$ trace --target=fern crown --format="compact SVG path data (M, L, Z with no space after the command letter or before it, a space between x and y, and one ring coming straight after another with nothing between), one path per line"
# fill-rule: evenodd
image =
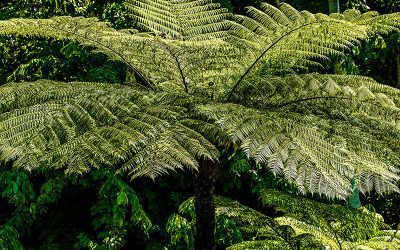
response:
M369 78L357 76L322 75L311 72L335 56L344 54L361 41L375 34L397 32L400 25L400 14L383 15L373 12L361 13L354 10L328 16L297 10L286 3L277 7L264 3L260 9L249 7L245 16L231 14L210 0L126 0L126 7L135 16L139 30L116 30L94 18L56 17L49 19L15 19L0 21L0 34L42 37L75 41L94 48L123 63L135 74L137 82L129 85L118 86L95 83L62 83L44 80L25 84L10 83L0 88L0 159L13 162L15 167L29 170L53 168L62 168L68 173L81 173L106 165L128 173L133 177L144 176L154 177L176 169L197 169L199 159L204 158L218 161L218 147L234 148L244 152L259 165L297 185L300 191L324 194L330 197L346 198L351 192L352 179L363 193L375 189L379 194L397 190L400 143L400 91L380 84Z

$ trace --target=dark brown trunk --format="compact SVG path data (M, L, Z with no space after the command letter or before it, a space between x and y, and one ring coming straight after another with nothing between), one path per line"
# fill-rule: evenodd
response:
M400 56L399 45L397 42L396 47L397 45L395 59L396 60L397 76L397 88L400 88Z
M396 87L399 88L400 88L400 49L399 39L400 38L396 37L396 41L395 46L396 46L395 51L395 60L396 64L397 82ZM393 13L396 13L398 10L398 8L396 4L395 4L393 8Z
M195 174L194 179L195 201L196 223L196 230L194 240L194 250L215 250L216 248L214 232L215 230L215 207L213 197L214 187L217 175L217 164L209 160L200 160L199 169Z

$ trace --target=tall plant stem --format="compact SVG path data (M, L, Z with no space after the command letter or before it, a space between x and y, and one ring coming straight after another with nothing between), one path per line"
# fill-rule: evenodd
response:
M216 250L215 235L214 236L215 229L215 206L213 198L214 191L214 187L217 176L217 164L210 160L206 160L202 159L199 163L199 170L195 174L194 179L195 201L196 224L196 228L194 240L194 250Z

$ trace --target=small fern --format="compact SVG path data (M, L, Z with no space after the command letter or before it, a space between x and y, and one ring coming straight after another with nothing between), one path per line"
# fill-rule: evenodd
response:
M239 230L243 238L243 242L231 245L227 245L229 250L244 249L361 249L369 248L374 249L397 249L400 245L399 235L395 236L395 232L390 230L379 215L364 208L354 209L339 205L330 205L318 202L305 198L298 198L271 190L264 190L261 194L261 199L264 205L276 208L285 214L281 217L271 218L251 208L229 199L222 197L215 197L217 222L220 217L231 221L235 226L232 230ZM179 213L171 216L167 225L173 245L181 240L187 241L186 248L191 249L192 236L194 217L194 200L191 198L180 205ZM217 231L217 236L222 233ZM222 237L230 237L226 235Z

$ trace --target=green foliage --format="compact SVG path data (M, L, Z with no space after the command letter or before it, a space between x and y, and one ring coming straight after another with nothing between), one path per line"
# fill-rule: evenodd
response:
M98 51L121 64L110 62L82 67L87 73L84 79L117 83L126 66L135 80L129 85L118 85L82 82L66 83L44 80L28 83L8 83L0 88L0 159L11 164L14 169L1 175L2 197L11 211L5 211L4 234L17 246L19 237L24 243L38 227L41 234L32 245L47 248L119 249L131 245L129 238L147 239L138 247L163 248L163 240L146 241L153 233L159 239L171 234L169 246L183 249L192 247L195 221L193 199L183 203L177 213L166 219L167 215L157 215L157 224L152 224L144 209L158 211L155 204L160 195L149 187L142 187L140 196L124 179L125 173L133 178L144 176L152 178L181 169L197 171L200 159L221 160L218 149L234 153L231 166L223 171L223 176L236 176L224 191L240 189L243 178L250 174L255 194L261 193L263 201L275 207L283 207L287 213L284 217L274 218L229 199L217 197L217 244L231 249L262 248L307 249L366 247L381 249L399 247L396 232L381 230L384 226L371 212L291 198L277 193L268 198L261 189L269 185L275 185L301 193L317 193L327 197L345 199L356 190L366 193L374 190L379 194L398 191L400 90L381 85L366 77L295 73L312 71L330 62L331 57L344 56L361 41L376 35L397 32L400 25L400 14L379 15L375 12L361 13L355 10L329 16L297 10L285 3L277 7L264 3L258 8L249 7L247 15L233 15L211 1L129 0L125 5L132 13L140 31L131 29L118 30L96 18L54 17L47 19L11 19L0 22L0 34L7 36L41 37L40 47L48 48L45 39L56 39L63 59L71 66L78 58L89 62ZM56 77L60 71L67 78L80 80L67 69L57 68L63 64L51 53L39 54L40 59L27 61L16 70L8 69L16 80L32 80L42 76ZM82 189L96 198L70 208L72 212L80 211L80 218L93 218L90 228L74 224L73 214L57 213L71 195L79 195ZM119 28L125 28L125 15L119 16L121 6L114 5L105 15ZM54 225L68 221L68 216L72 224L65 229L72 240L60 241L64 233ZM272 176L264 172L283 177L288 182L265 184ZM184 195L175 192L172 203L180 201ZM96 49L96 53L89 53L77 44ZM22 222L27 223L28 233L21 233ZM150 204L139 202L139 197L145 197ZM298 211L307 206L309 211Z
M398 86L396 56L398 52L398 41L399 37L397 33L394 33L387 36L376 36L369 39L359 46L354 48L351 55L348 55L342 63L342 69L348 74L366 75L374 78L383 83L394 87Z
M224 185L222 186L224 193L231 189L240 190L241 186L242 176L250 172L252 168L248 160L248 157L242 152L236 152L231 155L228 154L228 152L224 151L222 157L226 156L225 154L229 156L226 162L221 163L228 166L222 168L219 174L219 178Z
M1 73L0 83L23 81L33 81L44 78L66 81L72 81L76 80L115 83L119 83L125 81L125 74L123 65L110 61L103 55L99 53L92 52L73 42L65 43L53 41L49 42L42 39L31 41L27 41L20 38L9 38L2 39L0 43L2 46L0 50L1 55L0 65L2 66L0 71Z
M395 231L387 231L388 227L379 215L365 208L359 209L353 209L340 205L330 205L304 198L300 198L270 190L265 190L260 193L263 204L271 206L285 214L285 215L274 219L232 200L221 197L215 197L217 220L216 233L221 247L229 249L327 249L365 249L362 247L370 247L374 249L395 249L399 247L400 242L398 238L394 236ZM189 199L180 206L179 211L180 215L176 214L172 215L167 225L168 231L171 236L171 244L176 247L178 242L182 243L181 248L192 249L193 225L195 220L193 216L194 210L193 199Z
M0 227L0 249L5 250L7 249L20 250L24 249L22 244L18 239L18 233L13 227L6 225L4 225Z
M98 16L113 23L116 28L124 28L130 26L132 19L122 8L122 0L109 0L101 1L97 0L93 1L85 0L37 0L33 1L23 0L9 1L7 0L0 3L0 20L8 19L14 17L22 17L45 18L61 15L84 16Z
M52 41L45 39L28 39L21 37L9 37L0 39L0 84L11 81L33 81L43 78L64 81L90 81L114 83L121 83L125 81L125 68L123 65L110 61L104 55L94 52L75 43ZM126 28L131 27L133 21L130 15L123 10L122 1L65 1L67 5L67 10L58 7L56 12L54 3L58 1L12 1L12 3L5 3L0 10L0 19L7 19L13 17L47 17L55 15L72 15L97 16L104 20L110 21L115 28ZM35 6L39 6L39 11L35 10Z
M138 227L146 236L151 228L152 224L140 204L139 199L133 189L117 175L110 172L103 171L93 177L95 181L103 182L98 194L98 201L91 209L91 214L95 218L92 223L93 229L98 232L97 239L99 242L91 240L87 235L83 233L78 236L79 241L75 245L75 249L119 249L126 245L127 231Z
M265 205L274 207L288 216L312 225L317 226L325 230L331 230L332 225L335 227L336 233L340 238L351 241L357 241L369 239L377 235L377 232L382 229L388 229L389 227L383 223L383 219L373 211L369 211L367 208L353 209L340 205L333 204L329 205L317 202L304 198L300 198L283 194L273 190L265 190L260 193L261 201Z
M142 238L142 246L146 243L153 226L143 208L136 193L130 185L121 176L104 169L99 169L88 175L79 177L75 176L66 177L61 171L49 171L43 176L29 176L24 172L3 172L2 181L6 187L2 186L3 196L1 201L3 208L0 215L0 221L2 225L0 229L0 249L22 249L28 247L44 249L73 249L86 249L90 246L94 249L119 249L127 244L127 239L135 235ZM16 204L16 197L30 197L19 200ZM8 194L11 187L13 194ZM35 241L26 239L34 237ZM90 228L90 217L93 221ZM18 189L15 184L18 179ZM88 200L87 195L93 196ZM79 203L75 198L79 196Z
M25 204L34 199L34 192L30 183L28 175L26 172L18 171L3 171L0 175L0 182L1 198L8 200L8 202L16 206Z
M397 0L375 0L371 1L368 1L368 5L373 9L379 10L381 12L385 13L396 12L396 8L397 10L400 5L400 2Z
M362 11L366 11L369 10L369 6L367 5L367 1L365 0L348 0L345 5L346 9L357 9Z
M193 233L194 233L193 226L194 228L193 222L189 222L188 220L177 214L172 214L168 220L166 227L166 231L170 234L171 240L171 245L176 249L193 249L194 244Z

